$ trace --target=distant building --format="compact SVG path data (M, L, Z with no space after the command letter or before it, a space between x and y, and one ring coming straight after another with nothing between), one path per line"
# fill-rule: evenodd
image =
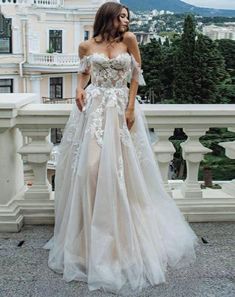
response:
M228 24L230 23L226 23L223 27L214 25L203 26L203 34L208 36L209 37L213 40L220 39L228 39L235 40L235 25L234 23Z
M149 32L137 31L133 33L136 35L136 36L138 44L139 44L143 45L148 43L152 40L150 39L154 39L158 40L161 39L162 44L165 41L166 37L159 36L159 35L154 32Z

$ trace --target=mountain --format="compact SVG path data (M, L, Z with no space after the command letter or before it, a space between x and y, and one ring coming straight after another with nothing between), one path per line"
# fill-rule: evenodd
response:
M123 4L127 5L131 10L136 11L144 11L156 9L159 10L168 10L177 13L189 13L198 14L204 16L225 16L230 17L235 16L235 10L219 9L207 8L197 7L184 2L180 0L147 0L143 1L139 0L121 0L120 2Z

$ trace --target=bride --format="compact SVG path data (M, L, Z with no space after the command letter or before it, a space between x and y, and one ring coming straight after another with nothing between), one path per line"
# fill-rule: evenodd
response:
M77 97L64 131L63 139L60 145L56 173L55 202L55 220L54 235L43 248L50 249L48 264L51 269L62 274L65 281L77 280L87 282L90 290L102 288L106 291L118 293L128 290L139 291L148 285L155 285L165 281L166 266L179 267L191 263L195 260L195 246L197 238L172 199L165 191L163 185L158 166L155 161L143 115L136 99L138 84L145 84L141 71L141 58L135 35L128 31L129 11L127 7L115 2L107 2L100 7L95 17L93 38L81 43L79 47L80 64L78 78ZM87 86L91 77L91 83Z

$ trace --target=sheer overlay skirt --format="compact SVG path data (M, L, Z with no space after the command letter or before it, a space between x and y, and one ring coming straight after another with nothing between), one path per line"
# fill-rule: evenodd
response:
M165 273L167 266L179 267L192 263L195 259L195 246L197 238L170 196L165 192L158 166L157 166L145 126L145 119L137 100L135 111L135 123L131 130L126 129L125 111L128 95L128 89L104 90L91 85L86 90L87 95L86 110L82 112L74 105L60 145L56 171L55 198L55 222L54 235L43 248L50 249L48 264L51 269L62 274L65 281L79 280L87 282L90 290L101 288L108 291L117 292L128 290L140 290L146 286L158 284L165 281Z

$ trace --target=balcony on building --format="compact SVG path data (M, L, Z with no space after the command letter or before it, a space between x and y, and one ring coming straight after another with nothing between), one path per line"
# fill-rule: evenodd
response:
M0 0L0 5L11 5L9 4L17 5L21 5L32 6L40 8L55 8L62 7L64 4L64 0Z

